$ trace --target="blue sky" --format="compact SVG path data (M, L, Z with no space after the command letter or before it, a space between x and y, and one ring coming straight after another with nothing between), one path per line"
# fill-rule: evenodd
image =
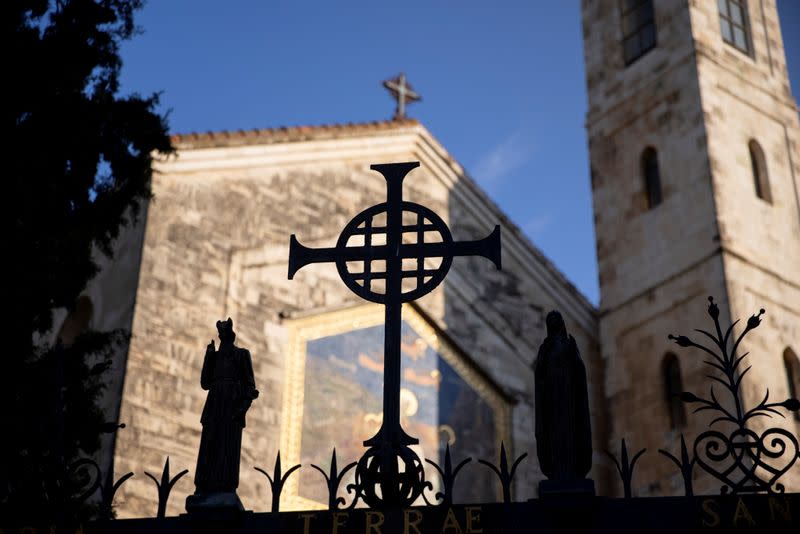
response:
M599 299L584 117L587 108L579 0L480 1L408 0L402 2L337 0L324 2L150 0L136 20L144 32L123 46L123 92L162 92L162 110L168 110L172 133L380 120L390 118L395 107L379 82L403 70L424 101L409 107L409 115L421 121L543 252L595 304ZM800 94L800 0L778 0L794 95Z

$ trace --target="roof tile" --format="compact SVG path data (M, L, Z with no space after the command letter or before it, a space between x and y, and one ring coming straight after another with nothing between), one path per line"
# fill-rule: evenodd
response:
M374 121L361 123L287 126L261 129L196 132L172 135L171 140L176 147L182 149L219 147L254 144L265 144L290 142L308 139L317 139L354 136L362 133L401 128L420 124L416 119Z

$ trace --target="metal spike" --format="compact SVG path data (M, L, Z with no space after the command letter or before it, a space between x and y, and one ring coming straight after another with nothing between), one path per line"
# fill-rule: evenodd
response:
M156 485L158 493L158 501L157 518L164 518L166 514L166 510L169 496L173 487L182 477L188 473L188 470L184 469L173 478L170 477L169 457L167 456L164 467L162 471L160 483L155 476L145 471L145 475L152 479Z

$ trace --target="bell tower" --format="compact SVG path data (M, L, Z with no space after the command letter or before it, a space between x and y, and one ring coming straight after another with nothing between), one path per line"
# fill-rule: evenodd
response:
M684 390L707 393L711 385L700 353L678 349L666 338L669 333L693 333L693 328L709 328L706 296L713 295L720 306L723 321L745 319L762 307L767 310L763 325L749 336L744 348L753 367L743 382L745 406L759 403L767 386L772 400L780 401L790 395L792 377L787 376L787 359L800 354L800 134L797 106L791 93L775 0L582 0L582 16L589 106L587 120L600 287L600 339L605 365L610 451L618 451L621 437L634 449L647 448L634 480L635 495L681 493L682 483L673 464L655 452L660 448L678 453L681 433L688 443L709 422L680 404L672 394ZM800 434L800 422L790 416L755 423L783 427ZM798 479L787 478L787 488L798 489Z

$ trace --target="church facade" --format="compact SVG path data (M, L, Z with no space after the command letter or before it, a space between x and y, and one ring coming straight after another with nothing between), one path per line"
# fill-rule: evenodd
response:
M448 224L455 240L481 239L499 223L502 235L502 271L480 258L455 258L446 279L436 290L403 310L401 415L407 432L420 438L421 456L441 462L448 443L455 458L474 457L473 465L463 471L464 498L496 501L492 472L477 462L478 457L496 462L503 442L509 454L530 453L517 478L518 495L533 497L539 474L535 459L533 419L533 359L545 334L544 315L551 309L561 310L587 364L593 385L602 383L598 364L597 323L593 306L525 239L421 124L408 119L380 123L175 136L178 157L161 163L153 185L154 199L148 207L119 419L128 426L118 433L114 462L115 472L158 472L168 454L173 469L194 468L200 433L199 416L206 394L198 385L205 346L216 336L215 321L232 317L238 345L251 350L259 398L252 404L244 434L239 495L248 509L265 509L270 499L267 481L254 467L270 470L279 449L284 467L300 463L307 467L289 479L283 503L286 508L307 508L326 503L323 480L309 465L327 466L334 446L341 466L356 459L380 424L383 353L383 307L359 300L342 282L333 264L311 264L287 280L290 234L312 247L333 246L346 223L359 212L386 199L385 178L368 168L375 162L420 161L404 181L404 199L432 208ZM138 477L126 483L119 510L122 515L146 515L153 506L151 481ZM603 449L602 392L592 387L597 452ZM171 512L179 514L184 495L193 491L189 478L175 486Z
M327 466L335 445L340 466L355 459L380 422L381 307L362 302L343 285L333 264L310 265L288 281L289 235L312 247L332 246L351 217L386 198L384 178L368 168L375 163L420 161L404 182L404 198L428 206L448 223L455 239L481 239L499 223L502 235L502 272L481 258L456 258L445 281L433 293L404 308L401 407L404 428L421 439L419 455L439 461L448 444L455 459L474 457L465 472L472 500L497 500L488 470L474 460L497 458L501 441L512 455L529 454L514 482L515 500L535 497L540 474L535 458L532 364L545 333L544 317L551 308L560 310L587 366L595 454L592 475L601 494L619 494L618 478L603 450L617 451L623 437L631 449L648 448L636 469L635 495L681 494L682 481L674 466L656 450L678 451L682 434L688 441L708 425L708 419L687 412L673 394L683 390L706 393L711 385L699 354L675 346L666 336L710 327L705 310L709 294L720 304L724 324L767 308L764 324L747 339L752 368L744 382L744 404L758 404L767 386L772 400L800 395L800 159L797 108L790 91L775 1L584 0L582 5L589 106L587 120L601 293L600 307L593 307L505 216L421 123L400 117L386 122L176 135L177 157L159 163L147 214L121 238L117 255L86 290L94 308L93 329L130 328L132 340L111 381L107 409L127 425L106 448L106 461L118 474L137 473L120 491L118 513L123 517L153 515L153 485L141 472L159 473L168 455L172 470L195 469L204 393L198 384L205 346L216 336L215 321L232 317L238 345L251 350L259 398L252 404L243 440L240 494L247 509L267 510L271 499L267 481L254 467L271 471L278 450L285 468L300 462L305 468L288 480L283 507L306 508L323 504L323 479L308 464ZM189 476L175 486L169 514L180 514L185 496L194 490ZM755 428L778 426L800 435L800 419L755 420ZM709 478L698 477L698 491L719 491ZM800 489L797 473L784 477L788 490Z

